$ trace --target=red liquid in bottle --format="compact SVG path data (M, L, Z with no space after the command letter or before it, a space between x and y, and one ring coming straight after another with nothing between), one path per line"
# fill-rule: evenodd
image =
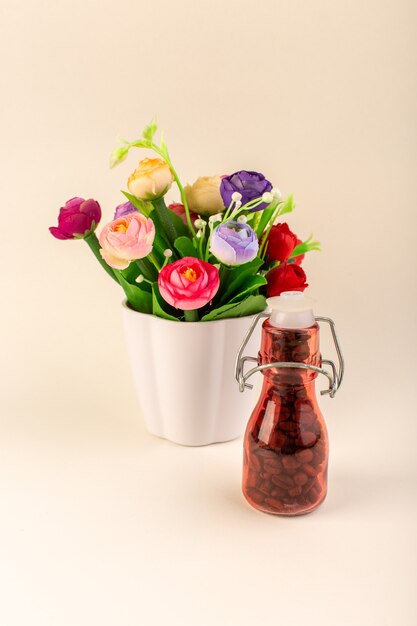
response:
M279 515L298 515L312 511L324 500L327 490L328 442L327 430L316 399L315 388L316 372L297 368L268 368L263 371L264 378L261 396L252 414L247 427L244 441L243 494L252 506L262 511ZM273 326L268 319L263 323L261 349L259 355L259 364L278 362L299 362L321 367L321 356L319 350L319 329L317 323L306 329L284 329Z

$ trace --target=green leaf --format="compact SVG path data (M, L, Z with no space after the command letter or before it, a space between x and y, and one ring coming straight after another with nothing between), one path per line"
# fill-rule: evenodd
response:
M231 269L225 274L225 282L220 286L221 294L218 300L220 302L228 302L238 293L245 284L249 278L257 274L258 271L263 264L262 260L257 257L249 262Z
M152 312L152 295L148 292L143 290L136 284L134 285L128 282L121 272L116 270L115 274L125 293L129 303L133 309L139 312L151 314Z
M173 312L175 312L175 309L166 303L162 297L159 291L158 285L156 283L152 285L152 311L154 315L173 321L179 321L178 318L171 314ZM164 309L170 310L172 312L170 314Z
M150 143L152 143L154 135L157 130L157 124L155 118L145 127L145 128L142 133L142 136L144 140Z
M151 218L157 217L163 233L169 243L168 247L172 248L177 237L185 232L185 226L180 218L174 213L166 207L165 202L163 198L158 198L152 201L154 208L151 214Z
M151 146L150 142L146 140L140 139L129 143L129 147L146 148L151 148Z
M127 158L129 150L129 146L119 146L112 151L110 158L110 168L113 168Z
M295 202L294 204L293 194L290 194L281 205L277 216L281 216L287 213L288 213L292 212L295 208Z
M202 318L201 321L212 321L222 319L239 317L253 315L264 310L266 306L266 300L264 296L258 295L255 296L251 295L239 303L230 303L211 311Z
M321 251L320 242L316 241L311 241L311 237L300 244L295 247L291 255L290 259L294 258L298 256L314 250L317 251Z
M197 258L198 253L193 244L193 240L190 238L185 236L181 236L176 239L174 243L174 246L179 253L180 253L181 257L186 257L188 256Z
M153 209L150 216L154 224L155 228L154 249L159 252L160 260L164 259L164 254L163 254L166 249L172 249L172 246L168 238L159 214Z
M118 270L118 272L122 275L125 280L131 284L136 284L135 281L138 275L142 273L139 268L139 267L135 262L131 262L127 268L123 270Z
M175 214L172 210L167 207L167 210L174 225L177 235L178 236L190 236L189 229L179 216Z
M275 201L270 205L263 210L261 217L258 224L256 228L256 232L259 238L264 231L277 208L279 202Z
M140 200L128 192L122 191L123 195L137 208L139 212L143 214L145 217L149 217L152 207L149 203L145 203L144 201Z
M242 290L236 295L232 298L231 302L241 301L245 296L254 291L268 283L265 277L260 275L256 275L248 277L244 285Z

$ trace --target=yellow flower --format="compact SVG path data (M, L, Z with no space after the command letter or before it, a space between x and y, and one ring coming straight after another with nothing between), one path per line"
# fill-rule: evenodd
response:
M221 176L205 176L199 178L191 185L187 185L184 190L189 208L194 213L205 216L213 215L224 211L224 204L220 192Z
M170 188L174 179L170 167L166 162L159 158L152 159L146 158L139 162L138 167L129 178L127 183L130 193L140 200L152 200L163 196Z

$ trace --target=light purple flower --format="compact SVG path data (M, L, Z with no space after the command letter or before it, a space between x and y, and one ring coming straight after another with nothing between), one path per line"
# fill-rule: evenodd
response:
M259 245L256 234L252 228L244 223L231 220L218 226L212 233L210 243L210 251L220 262L231 266L244 264L252 260L257 256Z
M272 184L267 180L263 174L253 171L242 170L231 175L223 177L220 186L220 191L225 207L229 206L232 200L232 193L237 192L242 195L241 201L243 205L256 198L262 197L263 193L272 191ZM251 211L258 211L264 209L268 203L262 203Z
M126 202L122 204L121 204L116 207L114 216L114 220L127 215L135 211L137 211L136 207L129 201Z
M58 227L50 227L49 229L52 235L58 239L62 240L86 237L94 231L98 224L101 218L101 211L99 203L92 199L85 200L84 198L76 197L66 202L65 206L60 209L58 220Z

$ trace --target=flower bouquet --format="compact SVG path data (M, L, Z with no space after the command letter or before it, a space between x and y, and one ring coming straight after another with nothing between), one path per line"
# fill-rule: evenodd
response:
M126 182L128 191L123 191L126 201L116 208L113 220L104 226L97 239L95 231L102 216L98 201L76 197L68 201L58 215L58 226L49 229L57 239L84 239L108 275L123 288L126 298L125 319L129 349L143 409L144 379L150 373L143 347L152 335L153 319L170 323L164 344L150 349L148 360L158 362L159 370L148 383L152 396L167 397L166 412L172 413L174 390L155 389L160 384L162 363L169 364L165 376L172 379L174 370L180 371L178 359L184 356L184 367L192 363L194 381L199 361L206 360L200 376L207 383L207 352L212 344L216 347L216 371L233 362L239 342L250 321L239 327L228 324L223 336L207 338L210 324L172 324L172 322L231 322L264 311L267 298L289 290L303 291L308 285L301 264L306 253L320 247L311 237L303 241L281 219L295 208L292 194L285 198L261 172L242 170L229 175L200 177L191 185L183 186L172 162L164 138L156 142L157 125L153 120L144 130L140 139L132 142L126 141L111 154L111 167L124 160L132 148L148 149L157 154L158 158L144 158ZM242 415L226 433L192 437L191 441L224 440L240 434L246 415ZM217 387L208 393L218 394L221 409L212 407L211 413L222 412L229 401L221 396L219 384L233 386L233 365L229 366ZM160 405L150 400L144 414L161 414L161 423L168 421ZM181 201L167 205L164 197L175 181ZM178 331L179 343L169 351L167 346L174 336L173 327L195 328L186 335ZM132 328L133 320L147 330L139 337ZM197 404L193 405L186 420L193 426ZM168 438L188 444L188 438L172 433ZM134 364L133 350L142 354L139 366ZM166 326L160 324L154 334L160 339ZM148 425L148 429L161 435L160 427ZM186 413L180 395L178 413ZM234 412L235 399L229 403L229 413ZM187 344L196 354L185 354ZM201 393L196 398L201 414ZM223 342L223 353L218 347ZM201 418L208 423L212 418Z

